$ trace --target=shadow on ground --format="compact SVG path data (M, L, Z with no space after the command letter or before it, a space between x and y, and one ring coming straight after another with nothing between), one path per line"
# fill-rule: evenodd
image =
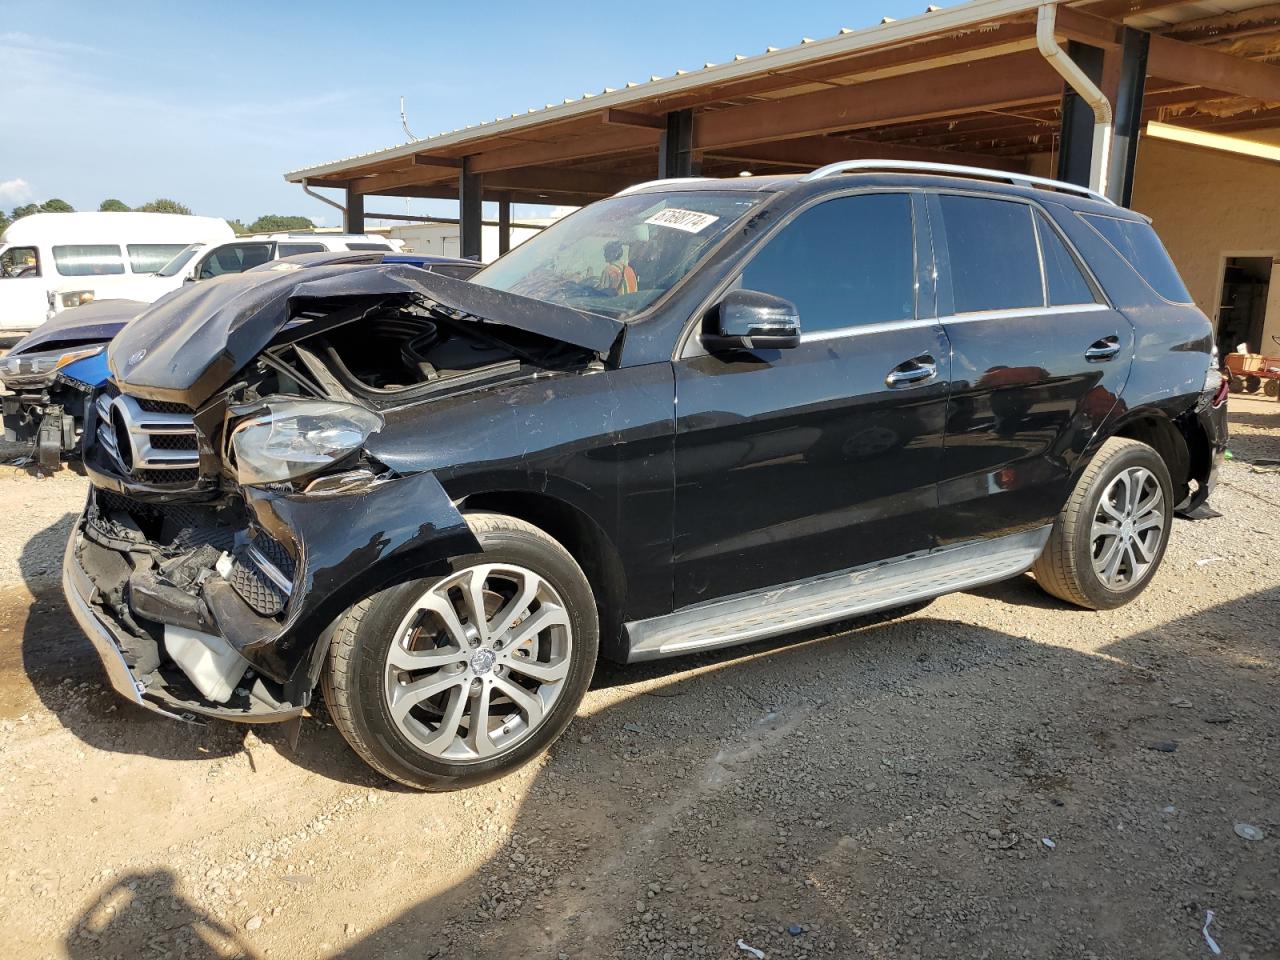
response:
M1270 590L1124 637L1093 656L987 628L921 616L830 635L829 631L711 656L628 670L602 669L599 684L616 686L698 666L708 669L625 698L575 723L525 795L510 838L481 869L335 951L342 960L419 960L436 957L736 957L739 936L771 957L1159 957L1204 955L1199 932L1206 908L1216 910L1217 935L1232 956L1280 958L1280 914L1273 844L1248 844L1231 835L1232 819L1247 819L1274 833L1280 826L1274 786L1278 639L1274 630L1243 630L1242 623L1273 624L1280 590ZM174 895L171 882L159 875L122 895L113 883L69 930L70 956L137 955L146 944L177 950L184 930L210 929L248 957L254 950ZM1046 603L1025 577L979 593L1014 606ZM101 922L103 898L125 896L141 916L174 916L172 925L133 924L126 910ZM369 877L364 892L372 902L406 879ZM95 934L89 952L77 932L87 923Z

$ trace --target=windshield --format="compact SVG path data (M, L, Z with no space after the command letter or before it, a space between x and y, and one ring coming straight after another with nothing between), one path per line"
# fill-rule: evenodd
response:
M204 246L204 244L191 244L177 254L156 272L156 276L170 277L178 274Z
M761 202L762 195L743 191L690 191L640 194L610 198L591 205L547 228L471 278L473 283L625 320L645 310L684 277L701 258L743 215Z

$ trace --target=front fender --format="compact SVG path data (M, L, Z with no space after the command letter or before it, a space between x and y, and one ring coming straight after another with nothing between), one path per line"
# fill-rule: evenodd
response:
M263 489L245 488L246 503L262 528L294 554L298 566L284 625L254 615L228 590L206 591L206 600L221 632L249 662L272 678L299 691L313 686L323 655L312 655L321 637L341 614L365 597L396 583L445 569L449 558L481 550L463 517L432 473L424 473L375 483L354 492L322 495L288 494Z

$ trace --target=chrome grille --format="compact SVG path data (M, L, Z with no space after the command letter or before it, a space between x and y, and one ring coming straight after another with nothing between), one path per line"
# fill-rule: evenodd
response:
M165 410L147 410L137 399L124 395L113 396L106 391L101 391L95 401L97 420L96 439L126 475L135 476L145 482L190 482L198 476L199 458L193 415L176 404L164 404Z

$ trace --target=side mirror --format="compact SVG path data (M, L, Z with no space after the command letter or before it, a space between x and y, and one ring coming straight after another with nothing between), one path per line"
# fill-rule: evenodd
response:
M709 313L705 330L701 337L701 344L710 352L739 349L785 349L797 346L801 338L800 321L796 307L789 301L773 295L757 291L738 289L729 292Z

